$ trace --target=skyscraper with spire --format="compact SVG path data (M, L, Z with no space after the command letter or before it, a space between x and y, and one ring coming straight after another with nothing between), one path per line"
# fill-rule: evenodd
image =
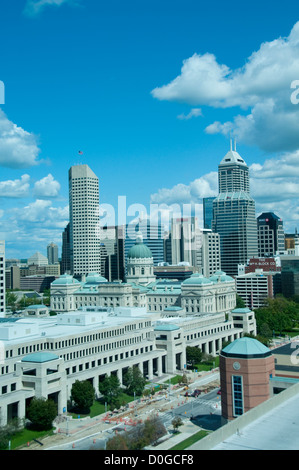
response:
M213 231L219 233L220 237L221 263L221 269L232 276L238 275L238 264L245 264L248 259L258 255L257 228L257 224L255 210L255 202L250 195L249 173L249 169L246 163L236 150L236 142L233 150L231 141L229 151L221 161L218 168L218 183L219 193L213 203L213 220L212 225Z

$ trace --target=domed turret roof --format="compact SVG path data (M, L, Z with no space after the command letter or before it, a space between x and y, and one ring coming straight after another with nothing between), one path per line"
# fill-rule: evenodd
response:
M237 339L224 348L221 352L221 355L228 357L252 358L265 357L271 355L271 350L257 340L253 338L249 337L243 337L238 339Z
M152 258L153 256L151 251L143 242L142 235L139 231L136 238L136 243L129 251L127 257L130 258Z

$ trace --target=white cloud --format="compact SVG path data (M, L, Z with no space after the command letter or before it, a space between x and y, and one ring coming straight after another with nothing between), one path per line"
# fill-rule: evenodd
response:
M218 191L218 186L217 172L212 172L195 180L188 185L180 183L169 189L165 188L160 189L157 193L151 195L151 203L156 204L165 204L169 205L174 204L184 204L199 203L203 197L208 197L217 195Z
M43 9L48 6L56 6L58 7L64 4L73 4L71 5L77 4L77 1L73 0L27 0L27 2L25 6L24 13L29 16L35 16L42 12Z
M292 90L291 85L299 76L299 21L292 28L289 36L261 44L260 48L249 56L243 67L233 70L224 64L219 64L214 54L206 53L202 55L196 54L184 61L180 74L168 84L152 90L152 96L160 100L173 101L190 104L194 106L206 105L215 108L229 108L240 107L243 112L236 115L231 122L221 123L217 121L207 126L206 131L210 133L219 133L228 134L232 129L239 142L257 146L266 151L290 151L299 148L299 105L292 104L291 100ZM243 114L247 109L251 109L248 114Z
M69 210L68 206L62 207L55 207L52 201L38 199L22 207L16 207L12 208L8 211L3 211L2 218L0 216L0 239L6 240L7 244L7 251L9 257L13 255L17 257L24 258L31 255L38 250L45 253L47 244L51 241L55 241L60 246L62 238L62 232L66 226L69 220Z
M68 206L62 208L60 207L53 207L52 202L53 201L37 199L27 205L21 209L16 208L11 211L14 217L27 224L37 223L40 228L45 227L64 227L67 223L69 215Z
M3 111L0 108L0 166L12 168L27 168L38 164L37 158L40 152L37 142L37 139L35 135L26 131L9 120Z
M59 195L60 187L60 183L54 179L54 178L50 173L49 175L36 182L34 186L34 196L38 198L41 197L56 197Z
M26 197L29 195L30 181L30 176L26 174L21 176L21 179L11 180L4 181L0 182L0 197L11 198L17 198Z
M177 118L181 120L188 120L194 117L202 116L202 110L199 108L193 108L187 115L183 114L178 115Z

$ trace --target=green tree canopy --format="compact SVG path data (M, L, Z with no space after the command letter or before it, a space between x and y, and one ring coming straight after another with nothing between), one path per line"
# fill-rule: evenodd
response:
M257 329L259 333L265 332L265 325L269 326L268 327L268 334L270 330L271 332L276 331L281 333L283 331L292 329L299 320L299 311L298 304L292 300L284 298L281 294L272 299L267 299L264 307L260 308L255 311L255 315L257 324Z
M94 401L95 395L95 391L90 381L86 380L87 381L80 381L76 380L72 386L71 393L71 398L74 402L77 408L78 408L82 411L88 411L92 405Z
M119 380L117 376L112 374L109 376L106 375L105 379L101 382L99 384L99 390L101 394L102 394L105 401L109 404L115 404L119 397L121 393L121 389Z
M193 368L195 365L200 363L203 355L201 349L197 347L187 346L186 349L186 359L189 364L190 362Z
M142 395L146 383L146 379L143 376L138 366L134 366L129 368L127 372L124 376L124 385L126 386L126 390L129 395L134 395L134 393L138 396Z
M57 407L53 400L42 398L38 398L34 397L31 401L27 410L27 414L28 418L31 422L34 428L40 430L46 430L51 429L53 421L57 415Z

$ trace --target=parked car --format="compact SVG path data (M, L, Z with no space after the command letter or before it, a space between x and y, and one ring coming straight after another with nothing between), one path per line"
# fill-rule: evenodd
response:
M197 397L201 394L201 390L197 389L195 389L192 394L193 397Z
M219 395L221 395L221 389L219 389L217 393Z

